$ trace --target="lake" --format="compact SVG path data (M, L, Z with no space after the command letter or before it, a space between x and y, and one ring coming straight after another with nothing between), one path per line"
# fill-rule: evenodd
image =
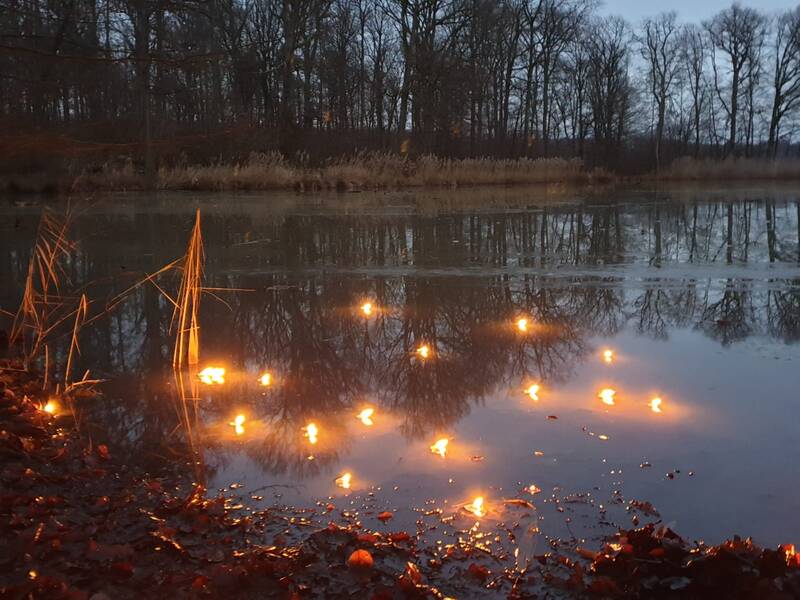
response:
M195 440L204 458L203 475L209 488L243 493L252 505L349 506L365 524L376 525L379 510L396 510L393 527L411 527L481 496L499 523L506 519L502 499L522 497L536 505L535 525L544 537L591 537L637 520L659 519L686 537L716 544L737 532L767 546L800 541L800 430L797 419L800 400L800 193L790 190L740 189L724 191L617 191L593 194L486 191L333 195L116 195L78 201L71 235L77 246L65 277L89 296L97 313L119 293L184 254L197 207L201 210L206 288L200 312L200 365L225 368L225 384L200 385ZM172 365L171 304L154 285L145 284L81 333L78 369L103 378L104 399L89 406L82 420L94 438L114 440L144 464L181 459ZM35 203L0 208L0 307L13 312L19 300L42 206ZM68 336L53 350L55 364L64 364ZM176 278L164 277L164 287L174 293ZM261 386L258 378L268 371L271 385Z

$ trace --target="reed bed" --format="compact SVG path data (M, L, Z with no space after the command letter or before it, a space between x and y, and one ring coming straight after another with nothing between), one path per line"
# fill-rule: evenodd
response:
M254 153L245 161L236 164L186 165L160 168L157 175L156 188L162 190L250 191L282 189L295 189L303 191L332 190L398 189L412 187L444 187L557 183L586 184L608 176L599 171L587 172L579 159L492 159L488 158L450 159L427 155L412 159L389 153L366 153L334 160L318 168L303 167L291 163L278 153L260 154ZM122 166L108 166L98 172L86 172L77 177L72 187L74 191L113 190L136 190L145 188L145 180L130 163Z
M688 156L675 161L667 168L653 177L659 180L670 181L735 181L758 180L800 180L800 159L786 158L773 160L761 158L729 158L724 160L708 159L695 159Z

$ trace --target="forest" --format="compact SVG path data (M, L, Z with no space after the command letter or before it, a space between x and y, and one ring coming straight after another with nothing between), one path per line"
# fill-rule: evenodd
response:
M307 168L367 156L517 159L577 159L584 166L622 173L659 172L678 158L719 159L730 157L769 159L796 156L800 90L800 7L776 15L736 3L701 23L684 22L676 12L665 12L635 23L602 14L595 0L3 0L0 16L0 169L4 174L57 169L100 170L125 164L136 173L152 179L162 167L284 161Z

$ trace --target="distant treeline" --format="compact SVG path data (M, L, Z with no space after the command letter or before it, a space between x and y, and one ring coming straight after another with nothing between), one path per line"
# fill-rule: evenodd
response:
M598 15L595 0L69 0L2 0L0 23L0 157L5 172L36 169L56 157L81 167L123 157L132 158L145 175L155 176L159 165L234 162L254 152L277 152L303 166L323 165L327 159L368 151L447 157L580 158L585 164L629 173L655 170L684 155L698 158L798 156L797 133L800 113L800 7L777 15L735 4L703 23L682 23L676 13L663 13L639 23Z

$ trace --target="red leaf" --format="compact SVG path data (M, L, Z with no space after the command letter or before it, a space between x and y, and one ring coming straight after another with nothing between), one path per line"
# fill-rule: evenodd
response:
M468 572L475 577L483 581L489 576L489 571L487 567L473 563L468 566Z
M406 531L402 531L400 532L396 532L388 534L388 539L393 542L401 542L410 540L410 536Z
M382 512L377 515L377 519L378 519L385 523L387 521L393 518L393 513L388 511L383 511L385 512Z

